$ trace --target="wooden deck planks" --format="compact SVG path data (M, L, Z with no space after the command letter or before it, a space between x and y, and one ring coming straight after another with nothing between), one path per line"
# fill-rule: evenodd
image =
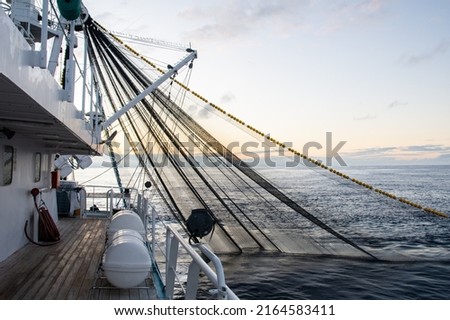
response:
M56 253L47 255L50 266L46 266L42 267L43 271L42 276L37 280L32 288L22 297L13 297L16 299L47 299L52 297L50 293L54 291L58 284L55 279L61 272L63 267L68 265L68 260L67 255L71 255L79 250L80 238L87 230L90 223L83 223L76 232L70 232L66 235L64 243L61 243L61 247ZM78 220L71 223L78 224ZM70 240L74 238L74 242ZM57 299L57 296L52 298Z
M144 289L136 289L120 290L115 288L99 289L93 294L93 286L96 281L97 271L105 246L106 229L108 220L102 219L86 219L62 218L58 223L58 227L61 233L61 241L56 245L45 247L29 244L4 261L0 263L0 299L88 299L92 298L101 299L155 299L156 297L152 290ZM110 286L106 280L102 280L105 286Z

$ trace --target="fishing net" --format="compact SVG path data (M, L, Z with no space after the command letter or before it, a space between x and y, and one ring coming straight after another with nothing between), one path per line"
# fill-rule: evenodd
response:
M386 234L379 231L379 221L387 221L398 229L404 216L422 217L427 209L361 182L305 156L225 111L178 81L180 74L148 95L118 121L118 125L147 175L151 178L161 204L183 227L193 209L206 209L216 223L213 233L200 240L209 243L216 253L236 253L258 251L305 254L351 256L376 259L377 250ZM90 18L86 23L85 30L95 83L103 93L100 102L105 118L111 115L155 81L165 71L154 63L138 54L116 37L110 34ZM188 75L192 68L188 67L184 70ZM385 209L380 211L380 202Z

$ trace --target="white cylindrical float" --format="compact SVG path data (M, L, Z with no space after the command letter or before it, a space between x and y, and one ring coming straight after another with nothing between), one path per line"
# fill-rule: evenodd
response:
M119 232L112 240L110 244L107 248L103 257L102 268L109 282L116 287L126 289L135 287L144 282L151 268L151 259L148 249L143 241L134 235Z
M128 229L135 230L145 239L146 234L143 222L142 221L138 214L133 211L129 210L122 210L113 215L107 231L107 239L111 239L115 232L119 230Z
M108 239L107 245L109 246L114 240L114 239L125 236L129 236L134 237L139 240L145 243L144 237L137 231L136 230L128 229L121 229L117 231L110 237Z

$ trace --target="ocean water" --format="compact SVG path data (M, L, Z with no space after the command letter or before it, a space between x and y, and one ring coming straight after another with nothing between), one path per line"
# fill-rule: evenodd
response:
M450 299L450 220L433 215L392 200L328 174L324 175L319 171L305 168L295 171L279 168L275 170L263 169L264 175L322 220L376 256L379 260L343 256L268 253L264 252L238 255L222 255L227 283L241 299L284 299L291 300L312 299ZM340 168L341 172L399 196L446 213L450 213L450 166L366 166ZM109 176L103 176L91 183L104 184L114 183L111 171ZM209 286L205 283L202 288L207 299ZM98 174L105 168L93 170ZM84 172L80 182L87 177ZM124 182L127 175L125 171Z
M327 201L334 202L340 197L339 206L347 206L336 214L326 212L331 217L320 217L324 220L342 222L346 227L345 234L363 244L365 249L379 257L380 261L339 257L276 254L244 255L233 257L222 257L229 286L243 299L450 299L450 219L440 218L392 201L388 201L376 195L359 206L359 210L354 210L356 200L344 194L336 195L328 180L311 173L303 174L303 181L291 173L278 178L287 186L291 186L290 191L292 196L299 192L303 200L313 197L321 199L321 206L326 206ZM450 166L366 166L345 168L340 171L374 186L423 205L448 213L450 212ZM339 192L345 192L346 188L341 188Z

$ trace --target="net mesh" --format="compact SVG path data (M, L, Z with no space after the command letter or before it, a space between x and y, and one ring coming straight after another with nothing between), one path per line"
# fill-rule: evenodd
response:
M213 234L200 241L207 241L216 253L239 253L260 250L285 253L351 256L377 259L376 238L386 236L378 231L376 221L389 219L389 223L399 226L405 215L423 213L423 208L405 207L405 203L374 191L372 187L355 182L348 177L303 158L282 144L232 116L189 89L179 82L172 79L150 94L119 120L120 127L146 173L152 179L162 204L183 226L193 209L205 208L216 222ZM160 70L145 58L130 54L125 46L90 19L86 24L85 32L89 45L89 54L96 82L103 93L102 104L104 115L109 116L147 87L160 75ZM379 202L385 203L386 210L379 211ZM240 151L232 149L237 143Z

